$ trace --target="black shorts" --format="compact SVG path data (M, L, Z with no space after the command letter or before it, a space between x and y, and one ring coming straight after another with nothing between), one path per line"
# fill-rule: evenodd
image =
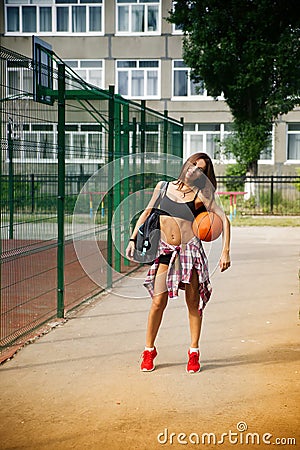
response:
M164 254L159 256L159 263L162 264L169 265L172 255L172 253L168 253L170 254Z

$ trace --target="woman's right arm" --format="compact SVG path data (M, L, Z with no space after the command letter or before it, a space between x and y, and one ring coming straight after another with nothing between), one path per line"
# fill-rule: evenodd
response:
M135 242L137 235L139 227L144 223L150 214L158 197L159 197L163 181L160 181L156 186L153 192L151 199L143 212L140 216L136 223L135 227L130 237L130 240L128 245L126 249L126 257L130 259L132 259L134 254L135 246Z

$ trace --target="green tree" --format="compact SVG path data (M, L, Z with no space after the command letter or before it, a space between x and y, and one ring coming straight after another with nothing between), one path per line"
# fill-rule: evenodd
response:
M169 21L181 27L184 33L183 48L183 57L186 63L192 70L192 78L197 82L203 80L209 93L216 98L222 93L234 117L235 145L232 141L230 151L255 174L260 153L268 145L271 123L281 114L287 113L299 104L300 80L300 1L293 0L176 0L174 11L170 12ZM246 142L241 150L241 142Z

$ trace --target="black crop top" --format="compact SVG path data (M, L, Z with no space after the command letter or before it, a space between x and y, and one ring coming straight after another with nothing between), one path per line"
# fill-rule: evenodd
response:
M200 207L196 209L195 204L195 200L197 196L198 192L196 194L193 200L188 202L177 202L171 199L167 196L167 192L168 186L167 187L166 192L160 202L160 215L167 215L173 217L184 219L192 222L196 216L202 212L207 211L203 203Z

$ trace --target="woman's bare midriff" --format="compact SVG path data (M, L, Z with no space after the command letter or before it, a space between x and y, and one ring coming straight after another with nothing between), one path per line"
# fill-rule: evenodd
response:
M192 228L192 222L180 218L176 218L168 216L160 216L161 239L167 243L173 245L177 245L184 244L190 241L194 236Z

